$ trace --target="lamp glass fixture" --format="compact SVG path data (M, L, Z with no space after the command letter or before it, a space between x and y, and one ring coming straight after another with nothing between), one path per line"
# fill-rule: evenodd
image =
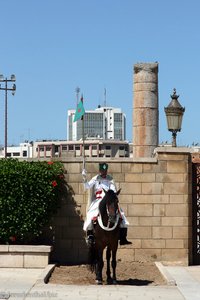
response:
M172 99L170 103L166 108L165 106L165 111L167 120L168 130L173 132L174 131L179 132L177 131L181 131L182 119L185 110L186 109L182 107L178 100L179 95L176 95L176 89L174 89L174 93L171 96Z

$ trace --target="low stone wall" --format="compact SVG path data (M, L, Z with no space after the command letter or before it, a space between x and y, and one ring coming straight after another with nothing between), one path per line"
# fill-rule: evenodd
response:
M156 149L154 158L143 158L135 160L128 158L117 159L111 158L86 158L86 167L88 179L98 173L98 165L100 161L106 161L109 165L109 172L115 180L117 187L122 189L119 197L120 205L123 209L130 223L128 231L128 238L134 243L128 247L120 246L118 252L118 258L130 261L179 261L186 264L190 263L192 259L192 242L191 231L192 225L191 205L192 201L191 158L190 151L186 148L176 148L160 147ZM52 225L53 238L54 242L53 246L54 250L51 257L52 262L69 263L82 263L87 261L87 255L88 251L85 241L85 234L82 228L86 213L87 204L89 193L83 189L81 172L82 168L82 161L78 158L71 158L63 161L66 172L66 180L68 184L68 196L63 198L61 208Z
M49 256L52 249L52 247L50 246L38 246L32 245L34 246L24 245L0 245L0 266L1 268L5 267L12 268L44 268L48 265L49 261Z

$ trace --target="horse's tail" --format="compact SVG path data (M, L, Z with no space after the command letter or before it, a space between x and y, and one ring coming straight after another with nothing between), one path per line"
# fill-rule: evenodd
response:
M90 245L88 253L88 266L89 270L93 273L95 271L96 265L96 254L95 245L93 244L91 245Z

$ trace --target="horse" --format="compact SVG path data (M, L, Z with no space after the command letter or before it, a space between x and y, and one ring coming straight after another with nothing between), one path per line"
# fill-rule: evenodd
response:
M95 222L93 222L94 226L94 232L95 242L90 246L89 251L89 265L91 271L96 273L96 281L98 285L102 284L103 280L102 275L103 265L104 267L103 254L105 247L106 249L107 271L106 270L108 284L117 284L116 273L116 264L117 266L116 257L118 247L119 233L120 219L121 221L119 210L118 202L118 197L120 190L115 193L112 189L107 191L104 191L105 195L99 204L99 213L97 218ZM112 259L111 263L112 269L112 278L111 275L110 263L111 257L112 253Z

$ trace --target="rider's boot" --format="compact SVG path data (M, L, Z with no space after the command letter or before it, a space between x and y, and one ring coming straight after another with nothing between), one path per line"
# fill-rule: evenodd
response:
M132 244L132 242L128 241L127 238L127 228L120 228L120 235L119 239L120 241L120 245L125 245Z
M87 235L86 242L88 246L92 246L94 243L94 234L93 230L87 230Z

